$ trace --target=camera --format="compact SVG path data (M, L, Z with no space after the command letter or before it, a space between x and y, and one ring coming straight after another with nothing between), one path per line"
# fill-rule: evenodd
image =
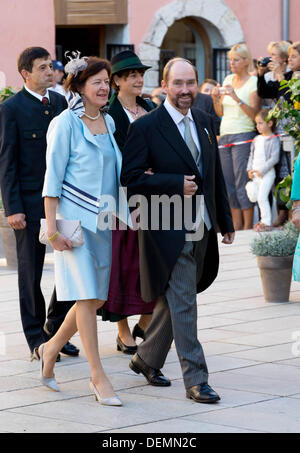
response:
M266 57L258 61L259 66L263 67L267 67L267 65L271 62L271 58L270 57Z
M220 87L219 90L219 94L222 95L226 94L226 90L227 91L225 87Z

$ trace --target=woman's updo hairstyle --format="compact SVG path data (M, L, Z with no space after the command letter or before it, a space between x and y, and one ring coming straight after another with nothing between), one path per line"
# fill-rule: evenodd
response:
M74 93L79 93L80 95L80 90L84 85L88 78L95 75L101 71L106 70L108 74L109 79L111 75L111 65L108 60L97 57L91 56L86 59L87 65L85 69L78 72L78 74L70 73L65 81L64 86L65 90Z

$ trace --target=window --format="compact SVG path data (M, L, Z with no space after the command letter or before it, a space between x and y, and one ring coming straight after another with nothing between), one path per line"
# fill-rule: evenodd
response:
M213 49L213 78L221 84L222 84L226 76L231 73L230 69L230 65L227 54L230 49Z
M117 54L121 52L126 50L130 50L134 52L134 45L132 44L107 44L106 47L106 57L110 62L112 58L112 57Z

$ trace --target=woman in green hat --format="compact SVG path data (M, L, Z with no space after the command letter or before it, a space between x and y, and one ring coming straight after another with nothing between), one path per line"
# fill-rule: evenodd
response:
M117 228L112 234L112 264L110 285L108 299L101 311L102 316L104 320L118 321L117 349L126 354L133 354L138 350L135 341L136 337L144 338L144 332L150 322L155 302L147 303L141 299L140 292L138 233L129 229L125 231ZM116 129L115 138L121 151L123 150L130 124L156 107L152 101L141 97L144 81L144 73L150 67L143 64L135 53L128 50L115 55L111 61L112 65L111 85L114 91L108 113L114 118ZM141 317L131 333L128 323L127 316L141 314Z

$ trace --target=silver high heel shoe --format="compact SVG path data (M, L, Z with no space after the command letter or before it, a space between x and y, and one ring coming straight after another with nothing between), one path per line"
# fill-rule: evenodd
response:
M43 385L54 391L58 392L60 391L56 381L55 379L55 375L52 375L54 376L50 378L46 378L43 374L43 367L44 363L43 358L44 349L44 345L43 343L40 347L40 356L39 354L40 360L40 380Z
M98 401L100 404L110 406L122 406L123 404L119 397L116 395L112 397L106 398L102 398L97 389L95 385L90 381L90 388L93 393L94 393L96 401Z

